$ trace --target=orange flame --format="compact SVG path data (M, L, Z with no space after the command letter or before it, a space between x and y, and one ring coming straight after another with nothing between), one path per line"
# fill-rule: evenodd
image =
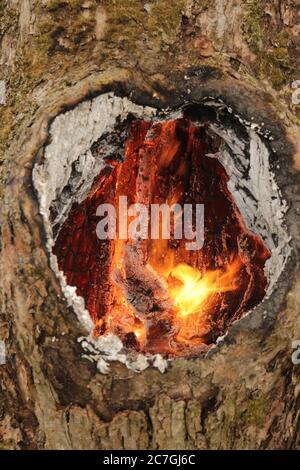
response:
M170 276L180 281L181 285L169 288L169 293L174 301L174 305L178 308L178 317L183 318L196 313L201 313L200 310L211 295L231 291L237 289L236 276L242 264L239 257L228 265L225 272L219 269L209 271L203 274L198 270L184 263L179 264L170 271Z

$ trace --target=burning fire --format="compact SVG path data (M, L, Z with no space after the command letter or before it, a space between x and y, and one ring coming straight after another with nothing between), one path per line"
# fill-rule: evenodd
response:
M196 314L201 315L204 311L204 305L212 295L232 291L238 288L237 279L237 275L242 265L239 259L237 259L228 265L225 271L219 270L210 271L202 275L200 271L184 263L178 265L171 270L170 276L180 281L182 286L170 288L169 291L171 296L174 301L174 306L178 308L178 316L183 319L189 315Z
M221 142L212 141L204 128L197 128L184 119L159 123L139 121L133 123L125 147L125 158L123 163L113 161L108 163L95 182L88 197L79 205L73 207L66 222L59 232L54 250L57 255L60 269L64 271L69 284L77 286L77 293L83 296L95 325L95 334L102 335L112 332L121 338L125 346L148 353L160 353L166 356L191 356L199 354L226 332L231 323L260 302L265 294L266 280L263 269L269 253L260 238L247 230L236 205L227 187L228 176L220 162L205 155L216 152ZM96 208L101 203L110 203L117 206L118 197L126 195L129 203L153 204L196 203L205 204L205 241L203 249L198 251L186 251L185 240L166 239L150 240L98 240L96 236Z

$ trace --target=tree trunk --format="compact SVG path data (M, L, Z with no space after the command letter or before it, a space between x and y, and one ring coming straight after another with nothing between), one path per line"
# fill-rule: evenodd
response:
M45 232L32 179L32 166L41 156L48 137L49 125L56 115L89 97L119 87L124 95L129 94L131 85L153 99L159 94L167 101L183 86L184 76L198 77L204 87L216 80L221 94L235 93L237 102L246 108L254 100L259 114L272 117L277 148L286 155L286 167L294 179L285 188L295 209L300 206L298 171L300 167L299 130L299 106L292 99L292 82L300 78L300 31L299 2L295 0L204 1L188 0L124 0L120 2L109 0L0 0L0 79L6 83L6 104L0 104L1 190L1 293L0 339L5 346L6 360L0 367L0 448L9 449L300 449L300 366L292 363L292 342L300 339L300 290L297 251L293 253L294 265L278 283L277 290L283 293L281 302L270 303L265 318L248 323L244 328L236 327L226 341L205 359L175 359L163 374L151 367L138 374L117 362L112 363L108 375L98 373L94 364L84 359L77 338L85 332L62 295L58 280L50 268L45 242ZM299 237L299 222L295 220L295 238Z

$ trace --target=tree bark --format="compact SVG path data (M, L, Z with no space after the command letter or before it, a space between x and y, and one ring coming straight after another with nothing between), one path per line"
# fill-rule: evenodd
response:
M137 374L119 363L113 363L107 376L97 372L95 365L84 359L77 338L84 333L73 311L66 305L58 281L49 266L44 229L32 180L32 166L42 154L51 120L58 114L87 98L119 84L134 82L149 95L156 96L162 88L176 95L173 78L190 71L201 74L204 83L210 79L208 70L220 73L223 87L244 87L260 106L271 108L275 123L279 120L284 131L277 139L279 147L291 143L293 162L293 175L297 180L300 166L300 121L299 106L293 105L291 83L300 78L299 2L295 0L204 1L188 0L124 0L120 2L108 0L0 0L0 79L6 83L6 105L0 105L1 191L1 300L0 339L6 346L6 363L0 366L0 449L300 449L300 365L294 365L291 359L293 341L300 340L300 304L299 263L295 264L289 276L289 289L282 304L276 305L269 320L243 329L236 328L234 335L207 358L191 360L179 359L173 362L164 374L151 368ZM300 204L298 184L291 183L293 202Z

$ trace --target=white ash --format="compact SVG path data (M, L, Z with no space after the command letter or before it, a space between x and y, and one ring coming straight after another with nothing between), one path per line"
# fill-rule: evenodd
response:
M287 203L283 199L279 188L276 182L275 176L270 167L269 152L265 144L257 133L251 127L247 129L249 140L245 141L241 140L232 129L226 129L218 125L212 124L211 129L222 138L226 144L216 156L223 165L229 177L228 187L243 217L244 222L247 228L262 238L271 253L271 258L265 263L265 271L268 282L267 296L270 295L291 253L290 238L284 220L288 208Z
M35 166L33 172L33 179L40 201L40 212L43 216L49 235L53 230L49 227L50 207L58 212L58 218L52 224L61 223L66 218L73 202L81 202L86 196L94 179L105 165L102 157L96 158L91 153L91 147L102 135L113 131L118 121L122 122L131 114L139 118L150 119L157 112L153 108L136 105L126 98L120 98L111 93L107 93L91 100L82 102L74 109L63 114L58 115L50 126L50 144L46 146L43 163ZM66 187L69 191L64 194Z
M169 362L159 354L153 355L146 355L139 353L135 353L129 354L124 351L123 345L120 339L111 333L110 334L96 338L91 333L89 337L80 337L78 339L85 353L81 356L93 362L96 362L98 371L104 374L109 372L108 362L118 361L126 365L128 368L133 370L138 373L143 371L151 365L157 368L162 374L167 368Z

